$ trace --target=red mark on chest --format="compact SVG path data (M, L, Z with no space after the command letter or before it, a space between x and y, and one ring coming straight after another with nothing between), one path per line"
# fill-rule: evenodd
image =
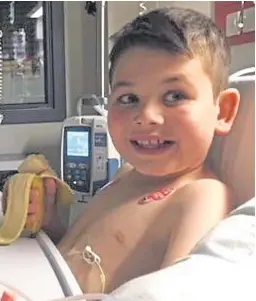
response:
M163 189L162 189L153 193L149 194L145 196L140 199L139 198L138 204L142 205L145 204L155 201L160 201L164 199L175 191L174 190L173 188L165 188Z

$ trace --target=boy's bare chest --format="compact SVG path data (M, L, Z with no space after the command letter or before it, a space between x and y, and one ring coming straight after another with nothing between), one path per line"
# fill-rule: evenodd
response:
M116 191L114 188L95 199L95 204L92 204L84 214L84 226L83 230L71 251L71 253L77 254L82 252L86 246L90 246L95 253L100 256L102 265L110 282L109 287L114 287L132 278L155 270L159 268L162 262L165 253L169 238L170 226L170 205L164 199L142 205L139 204L139 200L145 196L144 191L133 189L127 185ZM74 274L78 273L82 278L81 281L88 291L95 285L95 281L99 284L99 271L80 261L79 265L78 260L76 265L72 264L72 269ZM83 269L83 276L79 273Z
M96 239L88 236L98 237L110 239L111 236L111 243L115 243L119 248L128 250L132 249L134 244L136 245L142 238L160 236L159 228L167 228L163 226L166 214L166 209L171 207L164 198L150 202L146 204L141 204L142 200L151 196L152 194L150 191L138 189L126 185L116 189L114 188L108 192L104 193L95 200L95 206L92 206L84 216L84 220L88 220L89 222L85 230L90 241Z
M136 200L131 200L130 202L126 203L111 207L99 209L94 219L90 216L90 222L87 226L84 234L87 238L88 244L96 244L105 245L103 250L106 250L106 245L110 244L110 252L114 253L111 246L115 245L117 252L125 251L129 252L139 243L143 241L146 242L148 237L152 238L158 236L160 238L164 228L163 226L164 222L164 204L152 204L139 205ZM90 214L90 209L86 214ZM84 217L86 220L86 215Z
M89 207L84 216L85 225L83 234L79 237L79 244L82 248L81 240L84 240L84 243L91 246L94 250L102 256L109 258L108 261L112 261L112 257L116 262L118 259L123 260L124 256L138 254L139 251L134 249L138 246L147 246L153 249L154 245L158 246L160 241L166 236L168 230L166 209L169 207L164 200L157 202L153 202L142 205L138 203L143 197L144 194L133 192L129 189L124 189L117 194L115 191L108 193L102 195L99 200L94 201L98 203ZM114 199L116 196L120 199Z

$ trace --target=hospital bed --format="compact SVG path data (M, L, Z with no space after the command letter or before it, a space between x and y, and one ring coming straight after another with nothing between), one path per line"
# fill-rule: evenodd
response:
M66 263L52 242L42 230L35 240L33 239L24 237L20 238L12 244L8 246L0 246L0 298L1 296L1 283L7 284L16 290L21 291L31 300L38 301L45 301L62 298L67 296L78 295L82 293L75 279Z
M234 81L231 85L238 88L242 96L238 115L231 133L228 137L215 139L208 160L220 177L234 189L238 209L218 227L196 247L190 258L178 263L172 267L135 279L122 286L111 294L121 301L153 300L157 301L168 300L172 301L213 300L226 300L234 301L236 296L242 296L247 284L235 294L233 299L228 296L221 298L215 291L223 289L234 291L239 288L237 276L239 271L242 279L252 267L250 259L255 248L255 219L250 219L255 213L255 202L250 200L254 198L255 188L255 145L254 141L255 87L254 78L249 80ZM0 281L20 290L27 295L30 300L37 301L48 301L69 296L81 295L82 293L76 281L69 268L54 245L42 230L36 239L20 238L13 245L0 247ZM193 284L197 290L196 294L198 298L193 298ZM227 286L227 278L234 283ZM207 295L203 295L203 290L207 290ZM245 202L245 207L239 207ZM215 290L215 283L219 288ZM243 300L252 300L245 297ZM215 272L217 276L212 276ZM242 263L242 265L233 265Z

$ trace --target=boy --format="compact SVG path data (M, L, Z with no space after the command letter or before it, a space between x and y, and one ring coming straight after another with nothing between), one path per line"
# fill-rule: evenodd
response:
M106 294L131 279L157 270L172 264L187 256L195 246L232 208L232 199L230 190L216 178L205 162L214 134L226 135L230 130L237 112L239 101L239 93L234 89L227 89L229 59L228 48L224 37L209 18L197 12L188 9L170 8L157 10L139 17L123 28L117 37L110 56L110 78L111 94L109 98L109 113L108 118L109 130L115 146L122 156L129 164L126 170L98 195L94 199L76 223L65 235L58 246L61 253L69 265L81 288L86 293L101 291L103 283ZM56 216L53 212L45 231L50 234L57 225ZM50 200L54 201L55 185L49 181L46 185ZM37 193L31 191L32 206Z

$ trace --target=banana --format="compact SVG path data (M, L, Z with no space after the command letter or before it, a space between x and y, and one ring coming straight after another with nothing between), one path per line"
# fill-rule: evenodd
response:
M56 201L66 205L71 205L74 199L74 194L70 187L64 182L60 180L43 155L34 155L34 154L27 157L22 163L18 169L18 173L12 176L7 182L4 188L4 195L6 198L4 201L6 205L6 210L3 223L0 227L0 245L8 245L14 242L21 235L24 230L28 230L33 237L40 231L44 219L45 209L45 191L43 179L46 178L51 178L55 180L57 186ZM35 214L31 215L28 215L30 196L31 189L35 189L38 194L37 203L35 204Z
M17 174L10 178L8 193L8 199L12 201L8 202L6 213L4 217L4 221L2 226L0 229L0 243L1 245L5 244L9 244L16 240L23 230L26 220L28 211L29 199L29 193L30 187L34 177L34 175L28 174L23 174L20 178L18 174ZM21 201L20 202L21 191L25 192ZM20 189L9 189L14 187L18 187Z

